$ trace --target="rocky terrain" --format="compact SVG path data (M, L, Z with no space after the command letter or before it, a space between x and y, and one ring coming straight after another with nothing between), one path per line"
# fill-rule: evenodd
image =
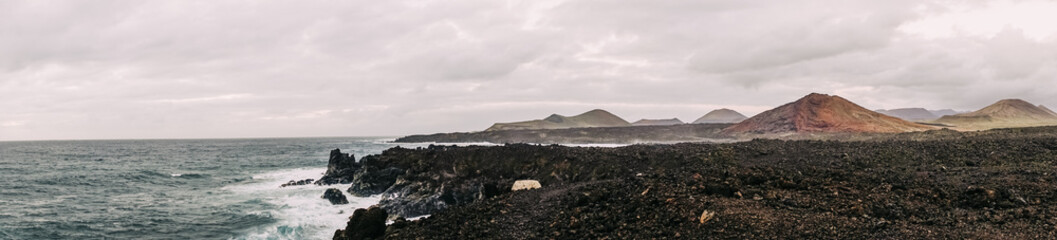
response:
M723 133L738 135L748 134L757 135L770 135L775 134L820 132L825 133L835 132L858 133L893 133L929 130L934 128L871 111L838 96L813 93L798 100L754 116L724 130Z
M543 119L518 122L508 123L497 123L485 130L486 131L519 130L550 129L582 128L601 127L617 127L632 126L627 121L607 111L599 109L595 109L575 116L568 117L556 114L553 114Z
M1057 115L1053 114L1052 111L1040 105L1037 106L1023 100L1017 99L1004 99L974 112L944 116L934 122L944 124L960 130L983 130L997 128L1045 126L1057 125Z
M722 109L713 110L692 122L696 124L715 123L737 123L747 119L747 117L733 110L724 108Z
M489 147L460 147L434 146L418 149L393 148L379 155L366 156L355 173L389 187L360 187L354 192L384 194L380 208L388 212L388 219L429 213L433 216L415 221L398 221L384 230L385 239L625 239L629 238L746 239L919 239L923 238L962 239L1053 239L1057 234L1057 126L969 132L942 130L894 134L879 134L862 141L757 140L724 144L635 145L617 148L586 148L519 144ZM544 186L539 189L509 192L511 184L518 179L536 179ZM356 229L350 219L350 227L337 233L335 239Z
M578 144L601 143L626 144L643 143L703 142L726 142L733 141L733 138L719 132L732 124L683 124L679 125L584 128L488 131L463 133L442 133L426 135L414 135L402 137L395 140L397 142L426 142L449 143L485 142L498 143L529 143L552 144Z
M686 124L677 118L672 118L670 119L642 119L632 123L632 126L662 126L673 125Z

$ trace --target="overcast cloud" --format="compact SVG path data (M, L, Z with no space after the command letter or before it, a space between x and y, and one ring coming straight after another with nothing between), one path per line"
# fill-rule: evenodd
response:
M0 1L0 140L61 139L271 137L320 136L375 136L482 130L493 123L542 118L552 113L571 115L601 107L629 120L676 117L689 122L713 109L727 107L752 115L814 92L838 94L870 109L915 107L975 110L1003 98L1019 98L1057 108L1057 3L1050 1L849 1L845 0L703 1L542 1L214 1L26 1Z

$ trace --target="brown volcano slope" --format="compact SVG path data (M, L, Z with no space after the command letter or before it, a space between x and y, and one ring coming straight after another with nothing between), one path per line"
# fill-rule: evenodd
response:
M761 134L820 132L826 133L841 132L866 133L893 133L929 130L933 128L923 125L914 123L868 110L841 97L812 93L796 101L756 115L724 130L728 134L738 134L742 133Z
M669 119L641 119L631 124L634 126L666 126L683 124L685 123L677 118L673 118Z
M1024 127L1037 126L1057 125L1057 115L1052 114L1049 110L1019 99L1005 99L997 102L982 109L973 112L954 115L944 116L934 122L936 122L948 125L952 125L959 129L966 130L980 130L996 128Z
M613 114L601 109L595 109L576 116L568 117L556 114L553 114L544 119L509 123L497 123L485 130L486 131L513 130L550 129L578 128L597 127L615 127L632 126L627 121Z
M711 123L738 123L748 118L742 114L730 109L723 108L711 111L693 122L694 124Z

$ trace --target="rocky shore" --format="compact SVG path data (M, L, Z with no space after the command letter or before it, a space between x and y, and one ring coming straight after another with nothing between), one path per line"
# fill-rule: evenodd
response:
M432 146L419 149L394 148L330 172L318 182L338 180L354 183L348 191L354 195L384 194L378 209L386 211L388 220L431 213L431 217L389 225L381 236L393 239L555 239L700 238L775 239L799 238L820 239L918 239L922 238L1051 239L1057 236L1057 126L972 132L938 131L885 135L864 141L760 140L723 144L636 145L617 148L589 148L517 144L489 147ZM514 180L537 179L543 188L510 192ZM336 240L357 230L350 220L350 226L335 235Z

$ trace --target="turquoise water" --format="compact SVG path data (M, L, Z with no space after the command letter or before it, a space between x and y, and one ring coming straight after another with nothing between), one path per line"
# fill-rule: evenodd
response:
M379 200L372 198L350 198L351 205L331 205L319 197L326 188L314 185L278 188L285 181L309 178L318 179L325 170L330 149L338 148L361 157L367 154L376 154L397 144L387 142L388 138L292 138L284 139L165 140L38 141L30 142L0 142L0 239L306 239L329 238L335 229L342 227L352 209L372 205ZM400 144L405 147L418 147L412 144ZM347 186L329 186L345 190Z

